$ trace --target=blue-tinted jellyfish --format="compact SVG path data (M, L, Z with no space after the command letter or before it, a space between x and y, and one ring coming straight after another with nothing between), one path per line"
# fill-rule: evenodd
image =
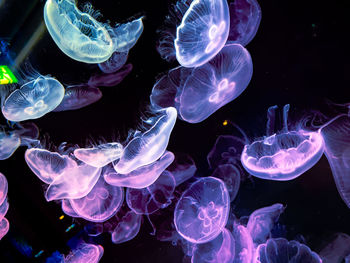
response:
M191 260L191 263L204 263L208 262L208 263L212 262L223 263L232 263L234 259L235 253L235 241L231 233L225 228L224 228L221 234L213 240L207 243L199 244L195 246Z
M61 206L62 210L66 215L77 218L80 218L80 215L77 214L72 207L70 201L66 199L63 199L61 203Z
M124 200L123 188L110 185L105 182L102 175L98 181L89 193L85 196L79 199L71 199L70 203L74 211L81 217L89 221L94 222L103 222L115 215L120 208Z
M181 65L187 67L197 67L203 65L216 55L224 46L228 37L230 25L229 8L226 0L194 0L183 17L181 23L177 28L176 34L176 38L174 42L176 53L176 58Z
M64 260L65 263L98 263L101 258L104 252L103 246L85 243L81 243L66 256Z
M231 2L229 6L230 14L230 30L228 38L228 43L237 43L245 46L253 39L256 34L260 24L261 18L261 8L256 0L236 0Z
M140 189L147 187L154 183L166 168L173 162L174 158L174 154L170 152L166 151L161 157L160 159L148 165L143 166L127 174L120 174L116 172L113 168L107 167L104 176L105 181L108 183L115 186L127 187L131 188Z
M104 229L103 224L104 223L90 223L84 226L84 230L89 236L94 237L98 236L102 234Z
M184 192L176 205L174 213L174 221L177 232L184 238L189 241L197 244L209 242L219 235L227 223L230 206L229 194L224 183L219 179L212 177L199 178L196 182L195 182Z
M171 133L176 121L177 116L177 112L175 108L170 107L160 111L160 116L152 127L144 133L140 135L135 137L128 143L123 152L118 163L114 167L117 172L121 174L127 174L134 170L138 168L152 163L157 160L162 156L165 151L168 144Z
M175 155L175 159L171 165L166 170L171 172L175 180L177 186L188 180L193 177L197 169L196 165L194 161L190 155L183 153L176 153Z
M7 195L8 191L8 183L6 178L0 171L0 206L3 203Z
M3 218L0 222L0 240L6 235L9 230L9 221L5 218Z
M254 245L251 237L249 232L245 226L241 225L235 225L232 234L235 240L235 257L233 262L236 263L248 263L255 262L254 260L253 262L254 252Z
M22 121L30 119L35 119L39 118L55 109L61 102L64 96L65 91L64 88L60 82L53 78L44 76L40 76L26 83L14 91L7 97L2 106L2 112L5 118L11 121Z
M124 66L119 70L113 73L107 74L100 74L92 76L90 78L88 82L88 85L92 87L102 87L100 86L108 87L115 86L122 82L125 77L131 72L133 67L132 64L128 64Z
M124 216L122 216L117 225L112 232L111 235L112 242L115 244L118 244L126 242L133 239L138 233L140 229L142 220L142 215L137 214L132 211L128 211Z
M109 34L107 29L92 16L88 13L83 13L78 9L73 0L47 0L44 9L44 18L46 26L51 36L59 48L68 56L75 60L87 63L100 63L106 61L112 54L114 50L114 46L113 41Z
M61 103L52 111L56 112L72 110L76 110L87 106L92 104L96 102L102 98L102 93L99 88L89 86L84 84L80 85L74 86L68 86L65 91L65 94Z
M319 256L321 257L323 263L342 262L346 257L346 256L350 254L350 236L344 233L336 233L332 238L330 242L319 252Z
M242 46L238 44L230 44L225 46L217 56L204 65L193 69L191 76L186 80L182 93L180 97L179 114L183 120L192 123L197 123L203 121L220 108L233 100L237 97L245 90L249 83L252 76L253 68L251 57L247 50Z
M220 165L216 168L211 176L214 177L218 178L224 181L225 184L229 193L231 203L233 201L238 193L238 192L240 185L241 178L240 171L234 166L230 164L223 164L221 165Z
M293 179L299 176L316 164L321 157L324 151L324 142L320 132L314 132L301 129L290 131L288 129L287 118L289 109L289 105L285 105L283 111L284 125L282 130L277 133L273 133L276 106L273 106L268 109L267 136L260 140L256 140L251 144L245 146L241 156L241 161L243 166L250 174L263 179L284 181Z
M113 73L117 71L126 63L128 56L128 52L114 52L110 58L106 61L102 63L99 63L98 65L102 72L106 73L107 74Z
M35 146L40 145L40 141L38 140L39 134L39 129L34 123L30 122L27 122L23 123L15 123L15 128L17 128L13 131L21 140L21 146L26 146L30 148L34 147Z
M123 146L119 143L115 142L111 143L109 143L98 145L94 147L90 148L83 148L75 149L74 152L74 156L81 161L91 166L98 167L103 167L112 162L118 159L121 155L123 150Z
M310 250L310 248L294 240L293 241L289 241L283 238L278 238L274 239L270 239L264 244L258 245L256 252L256 258L257 262L263 263L282 262L305 263L303 262L314 263L321 263L322 261L318 255L314 252Z
M268 238L270 237L270 233L274 225L279 218L280 214L284 211L285 207L281 204L274 204L274 205L256 210L250 215L248 223L247 228L251 236L254 243L258 244L265 243Z
M13 133L9 132L2 131L2 129L0 126L0 160L4 160L10 158L12 155L17 149L21 144L21 140L19 136L16 133L12 132Z
M154 183L147 187L142 189L136 189L128 188L126 192L126 201L128 205L131 210L138 214L151 214L170 205L172 201L175 188L176 184L175 180L172 174L168 171L164 171Z

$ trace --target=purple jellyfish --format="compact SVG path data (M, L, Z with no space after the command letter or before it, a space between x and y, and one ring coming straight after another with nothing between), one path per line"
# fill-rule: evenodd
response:
M118 244L126 242L133 239L138 233L140 229L142 220L142 215L137 214L132 211L128 211L125 215L122 216L117 225L112 232L111 235L112 242L115 244Z
M0 204L0 221L2 220L8 211L9 207L9 203L8 202L6 197L2 204Z
M319 256L321 257L323 263L344 262L343 260L350 254L350 236L344 233L336 233L332 238L332 239L329 244L328 244L319 252Z
M218 178L224 181L225 184L229 193L231 203L234 200L238 193L238 192L240 185L241 178L240 171L234 166L230 164L223 164L221 165L220 165L216 168L211 176L214 177Z
M7 195L8 191L8 183L6 178L0 171L0 206L3 203Z
M133 67L132 64L128 64L124 66L121 69L116 72L105 74L100 74L92 76L90 78L88 82L88 85L92 87L110 87L115 86L122 82L127 75L131 72Z
M7 219L5 218L3 218L0 222L0 240L6 235L9 230L9 223Z
M85 243L80 243L77 248L71 251L68 256L65 257L64 262L67 263L98 263L102 256L104 252L103 246Z
M176 153L175 155L175 159L173 162L166 170L171 172L176 182L176 186L177 186L188 180L193 177L197 169L196 165L194 161L190 155L183 153Z
M70 201L66 199L63 199L61 203L61 206L62 210L66 215L77 218L80 218L80 215L77 214L72 207Z
M234 227L233 234L232 232L235 242L235 257L233 262L236 263L248 263L255 262L254 260L253 262L254 245L252 239L248 230L242 225L235 225Z

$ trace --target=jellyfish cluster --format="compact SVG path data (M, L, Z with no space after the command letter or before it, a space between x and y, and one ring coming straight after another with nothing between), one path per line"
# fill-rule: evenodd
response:
M143 120L142 128L130 131L127 139L80 146L65 143L57 146L45 144L35 123L22 121L41 119L45 115L54 116L55 112L77 110L96 102L102 98L100 87L115 87L132 71L133 65L127 63L129 53L143 33L142 17L112 26L109 22L100 22L101 13L87 4L80 10L74 0L46 0L43 12L46 27L53 41L61 51L60 55L95 66L100 72L91 76L87 83L65 86L53 76L30 72L19 76L20 83L0 86L2 115L9 121L0 128L0 161L10 158L21 145L27 147L24 158L30 170L42 182L45 201L59 204L64 213L83 229L85 239L81 238L71 246L71 251L65 255L63 251L52 254L45 262L99 262L105 249L98 243L107 232L111 242L117 245L132 240L138 235L144 221L148 222L154 231L150 234L159 241L170 242L183 250L185 259L194 263L211 262L223 263L318 262L333 255L331 249L326 247L319 255L300 240L291 240L277 231L279 219L288 206L278 203L249 210L249 215L243 215L233 208L242 184L255 178L279 181L293 180L314 167L324 153L327 157L339 192L345 203L350 207L350 114L341 114L318 127L303 125L293 126L288 123L289 103L283 107L282 129L275 128L277 106L268 107L266 135L250 139L241 128L230 122L241 135L220 135L207 155L207 173L200 170L192 157L188 153L170 151L168 147L176 122L197 123L205 121L214 113L240 96L249 85L253 72L252 58L245 47L256 35L261 19L261 9L256 0L236 0L230 3L225 0L180 0L172 6L165 24L169 29L161 28L157 49L161 57L168 61L177 61L179 65L169 70L156 80L150 95L150 109L152 116ZM0 173L0 240L9 230L9 224L5 216L9 207L7 199L7 179ZM342 260L350 257L348 246L342 247L342 238L349 242L350 238L344 234L335 239Z

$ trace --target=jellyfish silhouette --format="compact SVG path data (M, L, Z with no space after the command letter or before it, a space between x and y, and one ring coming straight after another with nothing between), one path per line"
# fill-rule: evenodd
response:
M90 244L86 243L81 243L66 256L64 260L65 263L95 263L99 262L99 261L103 255L104 251L103 247L99 245Z
M3 203L7 195L8 191L8 183L6 178L0 171L0 206Z
M72 86L68 86L65 91L65 94L61 103L52 111L56 112L72 110L76 110L87 106L92 104L96 102L102 98L102 94L100 90L98 88L87 86L89 85L81 84L83 85Z
M0 222L0 240L6 235L9 230L9 221L5 218L3 218Z
M17 149L21 144L21 140L19 136L16 133L12 132L6 132L1 130L2 128L0 127L0 160L4 160L10 158L12 155Z
M301 129L290 131L288 129L287 118L289 109L289 105L285 105L283 111L284 125L281 132L272 134L275 116L275 111L278 106L273 106L268 109L267 136L260 140L256 140L251 144L245 146L241 156L241 161L244 168L252 175L263 179L284 181L293 179L299 176L316 164L321 157L324 151L324 142L320 132L314 132Z
M115 86L122 82L125 77L131 72L133 67L132 64L128 64L124 66L119 70L113 73L105 74L98 74L90 77L89 82L88 80L88 85L92 87L102 87L100 86L108 87Z
M224 47L218 55L203 66L195 68L185 82L182 93L180 97L179 110L179 114L183 120L192 123L197 123L203 121L220 108L235 99L245 90L249 83L252 76L253 69L251 57L247 50L242 46L238 44L229 44Z
M38 140L39 134L39 129L34 123L30 122L27 122L23 123L15 123L15 130L12 132L17 135L20 139L21 146L26 146L30 148L31 148L35 146L40 145L40 141Z
M221 180L213 177L206 177L199 179L195 182L184 192L176 205L174 213L174 221L177 232L184 238L192 243L197 243L197 244L209 242L219 235L227 223L229 210L229 195L225 185Z
M191 259L191 263L219 262L222 263L232 263L234 259L235 253L235 241L231 233L225 228L224 228L220 235L213 240L207 243L201 244L197 244L194 249L193 254Z
M253 39L256 34L260 24L261 18L261 8L256 0L236 0L229 4L230 16L230 30L228 38L228 43L237 43L245 46Z
M44 76L40 76L26 83L19 88L15 90L7 97L2 106L2 112L5 118L11 121L15 121L15 122L39 118L55 109L61 102L64 96L65 91L64 88L60 82L53 78Z
M197 67L203 65L215 56L224 46L228 37L230 25L229 9L226 0L194 0L189 7L182 19L181 24L177 27L176 34L176 38L174 42L176 53L176 58L181 65L187 67Z
M128 56L128 52L114 52L110 58L106 61L102 63L99 63L98 65L102 72L109 74L117 71L126 63Z
M236 167L230 164L222 164L224 165L220 165L216 168L211 176L214 177L221 179L225 184L229 193L231 203L233 201L238 193L238 189L239 191L241 177L240 172Z
M196 165L194 161L190 155L183 153L175 153L175 158L171 165L165 170L170 171L174 178L177 186L188 180L193 177L197 169Z
M306 262L311 263L321 263L322 261L318 255L314 252L310 250L310 248L294 240L293 241L289 241L283 238L277 238L275 239L270 239L264 244L259 245L256 252L257 258L257 262L265 263L280 262L289 262L302 263Z
M133 239L138 233L140 229L142 220L142 215L137 214L132 211L128 211L125 215L122 216L117 225L112 232L111 235L112 242L115 244L120 244L128 241Z
M98 167L98 168L106 166L107 164L112 162L118 159L121 155L123 150L123 146L119 143L115 142L111 143L109 143L98 145L94 147L90 148L83 148L75 149L74 152L74 156L81 161L91 166Z
M248 263L255 262L254 260L253 262L254 246L253 241L247 228L242 225L235 225L234 228L232 235L233 235L235 242L235 257L233 262L236 263Z
M320 258L321 258L323 263L342 262L344 262L345 257L350 254L350 236L344 233L337 233L333 236L332 236L330 241L319 253Z
M118 163L114 167L117 172L121 174L127 174L134 170L138 168L152 163L157 160L162 156L165 151L168 144L171 133L176 121L177 116L177 112L175 108L170 107L160 111L161 116L159 118L151 128L144 133L134 138L128 143L123 152Z

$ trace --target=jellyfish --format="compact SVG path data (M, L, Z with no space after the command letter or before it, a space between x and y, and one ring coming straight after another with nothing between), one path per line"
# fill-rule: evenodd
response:
M195 182L184 192L176 205L174 213L174 223L177 231L183 238L192 243L200 244L208 242L216 238L224 228L227 222L230 206L229 195L225 185L221 180L213 177L206 177L199 179Z
M322 261L318 255L315 252L311 251L309 247L294 240L293 241L289 241L283 238L277 238L275 239L268 239L266 243L258 246L256 253L257 258L257 262L263 263L282 262L289 262L302 263L306 262L311 263L321 263Z
M197 67L203 65L215 56L224 46L228 37L230 26L229 8L226 0L194 0L189 7L182 19L181 24L177 27L176 34L176 38L174 42L176 53L176 58L181 65L185 67Z
M5 218L3 218L0 222L0 240L6 235L9 230L9 221Z
M350 236L344 233L336 233L332 238L329 244L326 245L319 253L320 258L321 258L323 263L344 262L343 260L347 257L346 256L350 254Z
M222 164L224 165L220 165L216 168L211 176L214 177L221 179L225 184L229 193L231 203L233 201L238 193L238 189L239 191L241 177L240 172L236 167L230 164Z
M290 131L288 129L287 118L289 109L289 105L285 105L283 109L283 117L284 121L283 128L280 132L272 134L275 115L275 110L278 106L273 106L268 109L267 136L260 140L256 140L251 144L244 147L241 157L241 161L244 168L252 175L262 179L283 181L287 180L291 180L299 176L316 164L321 157L324 151L324 142L321 133L318 131L314 132L301 129Z
M114 52L110 58L106 61L98 64L99 67L102 72L108 74L113 73L117 71L124 66L126 62L128 57L128 52Z
M84 226L84 230L89 236L94 237L98 236L102 234L104 229L103 227L103 223L91 223L89 224Z
M68 256L65 257L64 262L67 263L98 263L102 256L104 252L103 246L85 243L82 243L77 246L77 248L71 251Z
M142 189L136 189L128 188L126 192L126 201L130 209L137 214L151 214L170 205L172 200L175 187L176 183L174 178L172 174L168 171L164 171L158 178L154 183L147 187Z
M0 129L0 160L4 160L10 158L12 155L17 149L21 144L21 140L19 136L15 133L9 133L1 130L1 126Z
M125 77L131 72L133 67L132 64L128 64L124 66L119 70L113 73L107 74L100 74L92 76L91 76L88 82L88 85L92 87L99 87L103 86L106 87L110 87L115 86L122 82Z
M249 216L249 220L247 226L247 228L254 243L258 244L265 243L268 238L273 227L275 222L279 219L280 214L284 211L285 207L281 204L277 204L279 203L266 207L256 210Z
M128 211L119 221L117 225L112 232L111 235L112 242L115 244L118 244L126 242L133 239L138 233L140 229L142 220L142 215L137 214L132 211Z
M174 158L174 154L170 152L166 151L161 157L160 159L148 165L143 166L127 174L120 174L116 172L113 168L107 167L104 176L105 181L108 183L115 186L127 187L131 188L140 189L147 187L154 183L157 179L168 166L173 162Z
M228 43L237 43L245 46L253 39L256 34L260 24L261 18L261 8L256 0L236 0L230 3L229 7L230 13L230 30L228 38Z
M7 200L7 197L0 206L0 221L4 218L7 213L9 208L9 204Z
M106 166L107 164L112 162L118 159L121 155L123 150L123 146L119 143L115 142L111 143L109 143L98 145L94 147L90 148L83 148L75 149L74 152L74 156L81 161L91 166L99 168L102 167Z
M0 205L4 202L8 192L8 183L6 178L0 171Z
M69 200L67 199L63 199L61 203L61 206L62 210L66 215L77 218L78 218L82 217L75 211L74 210Z
M123 152L118 163L114 167L117 172L121 174L127 174L134 170L138 168L152 163L157 160L162 156L165 151L168 144L171 133L176 121L177 116L177 112L175 108L170 107L160 111L161 115L152 127L144 133L140 135L135 137L128 143Z
M253 241L247 228L242 225L235 225L233 231L232 235L233 235L235 242L235 257L233 262L236 263L247 263L256 262L251 260L253 260L254 246Z
M183 153L176 153L175 155L175 159L172 163L166 170L171 172L175 180L177 186L188 180L193 177L197 169L197 168L194 161L190 155Z
M208 262L232 263L234 259L235 253L235 241L231 233L225 228L224 228L220 235L213 240L207 243L202 244L198 244L195 246L191 260L191 263L203 263Z
M15 123L15 125L16 129L12 132L14 133L19 137L20 137L21 146L26 146L30 148L40 145L40 141L38 140L39 134L39 129L34 123L30 122L26 122L24 123Z
M182 93L180 97L179 110L179 114L183 120L192 123L197 123L203 121L220 108L233 100L237 97L245 90L249 83L252 76L253 69L251 57L247 50L242 46L238 44L230 44L225 46L217 56L204 65L193 69L190 77L188 77L184 85Z
M89 193L85 196L81 198L77 199L71 199L70 203L74 211L81 217L89 221L94 222L103 222L115 215L120 208L124 200L123 188L110 185L105 182L102 175Z
M102 98L102 94L100 90L100 89L83 84L82 85L72 86L68 86L65 91L65 94L61 103L52 111L56 112L72 110L76 110L87 106L92 104L96 102Z
M19 88L15 90L7 97L2 106L2 113L6 119L17 122L32 119L36 119L41 117L55 109L61 102L64 96L65 91L64 88L60 82L53 78L44 76L40 76L26 83Z

